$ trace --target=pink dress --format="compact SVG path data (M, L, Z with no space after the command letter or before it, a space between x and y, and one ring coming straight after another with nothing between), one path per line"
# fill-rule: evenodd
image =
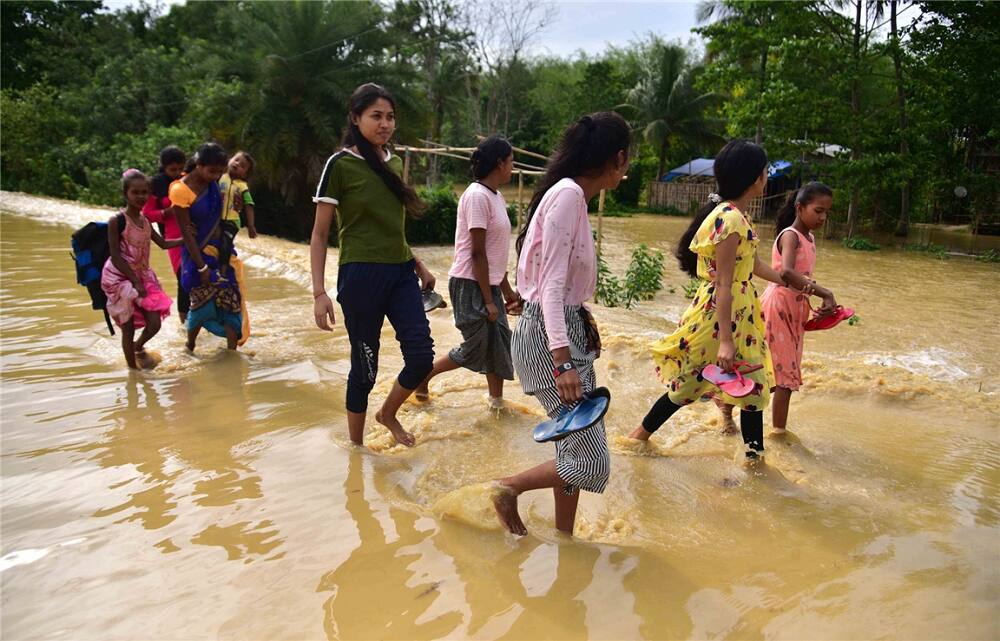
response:
M776 386L798 391L801 384L801 364L805 331L804 326L810 315L808 298L796 290L771 283L761 297L762 312L765 320L766 336L772 357ZM796 251L794 270L810 278L815 265L816 255L815 239L810 233L808 237L792 227L788 227L776 236L772 251L772 268L780 271L782 267L782 256L779 251L779 240L784 233L795 233L800 241Z
M117 325L122 326L131 320L136 328L145 327L145 318L141 310L159 312L162 319L169 315L172 300L163 291L155 274L149 265L151 238L151 223L140 215L141 225L137 224L125 214L126 225L120 236L120 254L139 278L147 294L145 298L139 299L137 291L130 280L117 269L109 257L105 264L102 273L101 286L108 299L106 310Z

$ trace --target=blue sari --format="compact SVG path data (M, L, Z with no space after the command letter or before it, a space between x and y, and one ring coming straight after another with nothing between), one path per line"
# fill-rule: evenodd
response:
M196 242L201 249L201 258L210 271L210 285L203 286L197 267L185 245L182 250L180 276L180 285L191 296L191 309L187 317L188 329L203 327L214 335L225 337L227 325L235 329L237 337L241 337L243 323L240 308L241 295L234 270L227 267L225 277L219 274L220 261L218 257L224 253L224 236L220 222L222 214L222 196L217 184L212 181L189 208L190 219L196 230ZM218 229L220 233L206 243L206 239ZM235 256L235 249L229 248L231 254Z

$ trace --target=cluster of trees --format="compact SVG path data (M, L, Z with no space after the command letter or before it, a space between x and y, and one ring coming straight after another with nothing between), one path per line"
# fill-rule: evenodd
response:
M503 132L521 148L550 153L563 128L582 113L617 108L636 128L636 149L628 181L612 196L619 205L640 206L645 183L695 156L711 156L726 137L739 136L760 139L774 158L798 159L819 142L843 144L851 153L820 168L842 196L851 234L867 225L900 226L954 212L996 212L997 176L989 173L998 150L1000 115L994 93L1000 56L1000 4L985 2L907 4L901 9L895 0L780 2L721 0L701 4L704 51L652 36L591 55L541 57L529 55L534 42L554 18L555 5L519 0L483 0L472 4L450 0L234 2L192 2L161 9L142 4L109 13L99 0L68 2L6 0L2 6L2 142L2 187L111 205L118 201L118 175L129 165L154 170L156 150L169 143L191 150L205 138L251 151L258 162L252 179L263 231L304 239L311 224L310 190L343 130L348 95L360 83L374 80L389 87L399 100L399 141L413 144L425 139L466 147L479 134ZM420 169L415 178L432 186L466 178L466 167L442 158ZM895 27L902 11L922 13L906 30ZM956 185L966 186L970 197L960 201L952 193Z

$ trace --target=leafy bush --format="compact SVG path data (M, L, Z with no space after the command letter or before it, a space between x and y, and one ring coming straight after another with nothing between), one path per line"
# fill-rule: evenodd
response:
M863 237L855 237L853 238L845 238L842 242L843 246L849 249L861 251L875 251L880 249L880 245L869 240Z
M408 242L413 245L428 244L448 244L454 241L457 213L458 199L448 185L429 189L425 188L418 189L418 194L427 206L425 213L420 219L407 219L406 224L406 234Z
M994 248L987 251L976 256L976 260L981 262L1000 263L1000 250Z
M948 249L944 246L931 243L922 244L916 243L910 243L905 246L903 250L910 251L917 251L931 253L943 260L948 258Z
M683 288L685 297L692 300L695 296L700 285L700 280L697 278L690 278L688 282L682 286Z
M662 287L661 279L664 265L664 254L658 250L651 250L644 244L640 244L633 251L630 264L622 281L612 273L602 257L598 256L598 279L595 300L609 307L623 306L630 310L637 301L651 300Z

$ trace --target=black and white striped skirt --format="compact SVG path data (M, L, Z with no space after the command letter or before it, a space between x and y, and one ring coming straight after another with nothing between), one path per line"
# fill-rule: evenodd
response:
M559 398L553 374L554 365L548 345L548 339L540 306L536 303L525 302L523 313L514 330L511 347L514 368L525 393L536 397L551 418L557 417L565 405ZM604 492L610 472L610 459L603 420L596 425L555 442L557 474L566 484L563 491L572 495L578 488L597 493ZM594 362L596 354L588 352L584 321L580 315L580 306L565 306L564 311L571 356L585 393L591 391L596 385Z
M478 282L470 279L451 277L449 281L449 290L456 328L462 333L463 343L449 352L449 358L460 366L481 374L493 374L505 380L513 380L514 376L511 354L511 333L507 320L502 292L498 286L491 287L492 301L499 311L497 322L489 322L482 293Z

